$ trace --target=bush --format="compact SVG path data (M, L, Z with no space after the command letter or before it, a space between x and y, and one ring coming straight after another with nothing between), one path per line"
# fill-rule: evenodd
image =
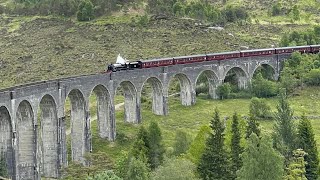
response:
M239 20L247 20L249 18L249 14L246 12L245 8L237 6L227 6L222 12L222 13L225 17L225 20L228 22L235 22Z
M143 16L138 17L138 21L137 22L138 26L143 27L147 26L149 22L149 19L147 15L143 15Z
M253 79L252 86L252 90L254 94L258 97L271 97L277 95L277 84L275 82L271 81L268 80L263 78L261 73L260 73Z
M195 169L196 169L195 165L191 162L187 160L183 159L179 159L173 158L174 159L169 159L165 161L165 163L155 170L152 174L152 180L169 180L167 179L174 180L193 180L197 179L194 173Z
M273 5L272 8L272 13L271 11L272 15L273 16L277 16L281 14L281 4L279 3L277 3Z
M112 170L108 170L106 171L105 171L101 173L99 173L93 176L87 178L87 180L122 180L122 178L121 178L116 175L115 174Z
M229 96L231 91L231 87L229 83L223 83L223 84L217 87L217 92L216 92L218 97L221 99L227 99Z
M93 17L94 11L94 7L91 1L89 0L82 0L79 5L78 8L77 15L77 19L80 21L90 21L94 16Z
M179 16L184 16L185 14L185 7L182 2L178 1L173 5L173 11L174 15Z
M243 89L245 90L241 90L235 93L231 92L233 93L230 93L228 98L233 99L245 99L252 98L252 94L250 90Z
M313 69L307 74L306 75L305 80L306 84L314 86L320 86L320 69Z
M252 98L250 103L249 110L251 115L255 118L270 118L271 116L271 107L266 103L265 99L260 99L255 97L253 98Z

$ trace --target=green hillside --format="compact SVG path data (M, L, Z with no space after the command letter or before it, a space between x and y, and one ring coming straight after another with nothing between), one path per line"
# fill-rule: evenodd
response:
M220 9L223 9L231 5L245 8L249 14L248 20L224 24L221 31L209 28L219 26L219 23L190 18L186 15L169 16L164 19L156 19L152 14L148 14L149 20L143 21L143 15L146 11L146 7L139 5L136 9L130 4L114 10L111 14L97 16L89 22L78 22L74 16L58 16L54 14L47 16L40 15L30 16L16 15L14 10L23 7L33 7L32 5L15 3L9 0L1 0L0 5L0 68L1 72L0 89L18 84L56 78L85 74L97 73L103 71L108 63L113 63L119 53L130 60L195 54L252 48L264 48L278 45L283 34L293 30L305 30L318 23L319 3L315 1L294 1L281 4L281 15L270 17L270 10L275 1L269 1L229 0L225 5L218 1L212 1L210 6ZM300 8L301 19L293 22L290 10L293 4L298 4ZM5 9L7 13L1 15L1 7Z

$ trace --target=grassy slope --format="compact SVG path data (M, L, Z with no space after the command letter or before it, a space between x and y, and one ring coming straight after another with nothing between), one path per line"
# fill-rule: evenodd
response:
M213 115L214 108L218 108L221 113L221 117L232 116L234 112L236 112L241 115L247 115L250 101L249 99L219 100L211 100L199 98L198 97L196 105L189 107L182 106L177 98L170 97L169 105L170 111L168 116L159 116L152 114L150 107L143 105L142 116L143 126L147 126L151 119L158 122L162 129L164 143L167 149L168 148L172 147L174 142L175 133L177 129L182 129L189 133L194 138L200 127L204 125L208 125ZM130 144L135 137L137 131L140 125L128 124L123 122L123 111L118 111L116 114L117 128L117 133L124 134L128 139L121 144L118 140L115 142L109 142L97 137L96 126L96 121L94 121L92 125L93 131L93 152L102 151L108 153L114 159L122 150L129 151ZM320 116L320 87L315 87L313 88L306 88L305 90L298 92L299 96L291 97L290 102L291 106L294 110L294 115L298 116L304 113L309 116ZM320 118L311 120L317 141L318 149L320 149L320 123ZM272 131L273 122L269 120L261 121L260 122L263 132L268 133ZM276 98L266 99L274 112L277 102ZM230 131L230 121L227 121L227 131ZM242 121L242 128L243 130L246 124ZM231 139L227 136L227 145Z
M130 60L139 59L146 59L154 57L163 57L225 51L239 49L243 46L254 48L270 47L277 44L282 33L293 25L274 25L270 24L266 25L253 24L245 26L227 25L223 31L211 30L206 27L196 25L197 21L188 19L178 19L151 21L147 28L140 28L132 23L132 16L108 17L103 17L89 23L75 23L73 20L54 17L11 17L0 15L0 69L1 73L0 84L0 88L8 87L17 84L55 78L84 74L96 73L104 70L107 63L114 62L118 53L120 53ZM306 28L306 25L294 25L294 29L301 29Z

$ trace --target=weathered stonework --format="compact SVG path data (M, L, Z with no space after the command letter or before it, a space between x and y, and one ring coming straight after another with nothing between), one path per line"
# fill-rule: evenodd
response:
M114 98L118 88L122 87L125 99L125 122L139 123L141 119L141 94L143 86L147 83L151 85L153 94L152 111L158 115L167 115L169 111L168 106L168 90L171 79L175 77L179 80L181 89L180 96L182 104L188 106L196 104L195 89L197 80L202 73L207 77L209 84L209 93L212 98L216 98L216 87L223 82L228 72L232 70L237 74L239 87L246 88L250 82L256 69L263 64L268 65L274 69L274 78L278 79L282 60L286 59L289 55L273 56L242 58L237 59L195 63L153 68L132 70L115 72L111 74L101 74L82 76L42 82L11 88L0 91L0 146L5 154L10 175L14 179L40 179L40 177L59 177L61 167L67 166L66 127L64 109L66 100L69 96L71 103L71 131L72 161L85 163L84 158L84 153L89 152L91 148L90 117L89 108L89 97L94 92L97 97L97 116L99 133L100 137L113 141L116 137L115 110ZM40 113L39 122L37 116Z

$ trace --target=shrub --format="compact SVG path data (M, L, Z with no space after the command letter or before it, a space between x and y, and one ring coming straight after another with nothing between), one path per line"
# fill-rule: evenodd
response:
M227 99L229 96L231 91L231 87L229 83L223 83L223 84L217 87L217 92L216 92L219 98L222 99Z
M91 1L89 0L82 0L79 5L78 8L77 15L77 19L80 21L91 21L89 20L93 19L94 9L94 7Z
M261 73L260 73L255 77L257 78L253 79L252 86L252 90L254 94L258 97L271 97L277 95L277 85L276 83L263 78Z
M281 14L281 4L279 3L277 3L273 5L272 8L272 13L271 11L272 15L273 16L277 16Z
M178 1L173 5L173 13L177 16L181 16L185 15L185 7L182 2Z
M305 78L306 78L305 80L306 84L315 86L319 86L320 84L320 69L313 69L308 73L307 73Z
M152 180L169 180L167 179L174 180L195 180L196 178L194 172L196 168L194 164L188 160L182 159L172 158L174 159L169 159L165 161L165 163L155 170L152 174Z
M101 173L99 173L91 177L88 177L87 180L122 180L122 178L118 177L112 170L108 170L106 171L105 171Z
M271 116L271 107L266 103L265 99L260 99L255 97L253 98L252 98L250 103L249 110L251 115L255 118L270 118Z
M147 15L143 15L143 16L138 17L138 21L137 22L138 26L143 27L147 26L149 22L149 19Z

